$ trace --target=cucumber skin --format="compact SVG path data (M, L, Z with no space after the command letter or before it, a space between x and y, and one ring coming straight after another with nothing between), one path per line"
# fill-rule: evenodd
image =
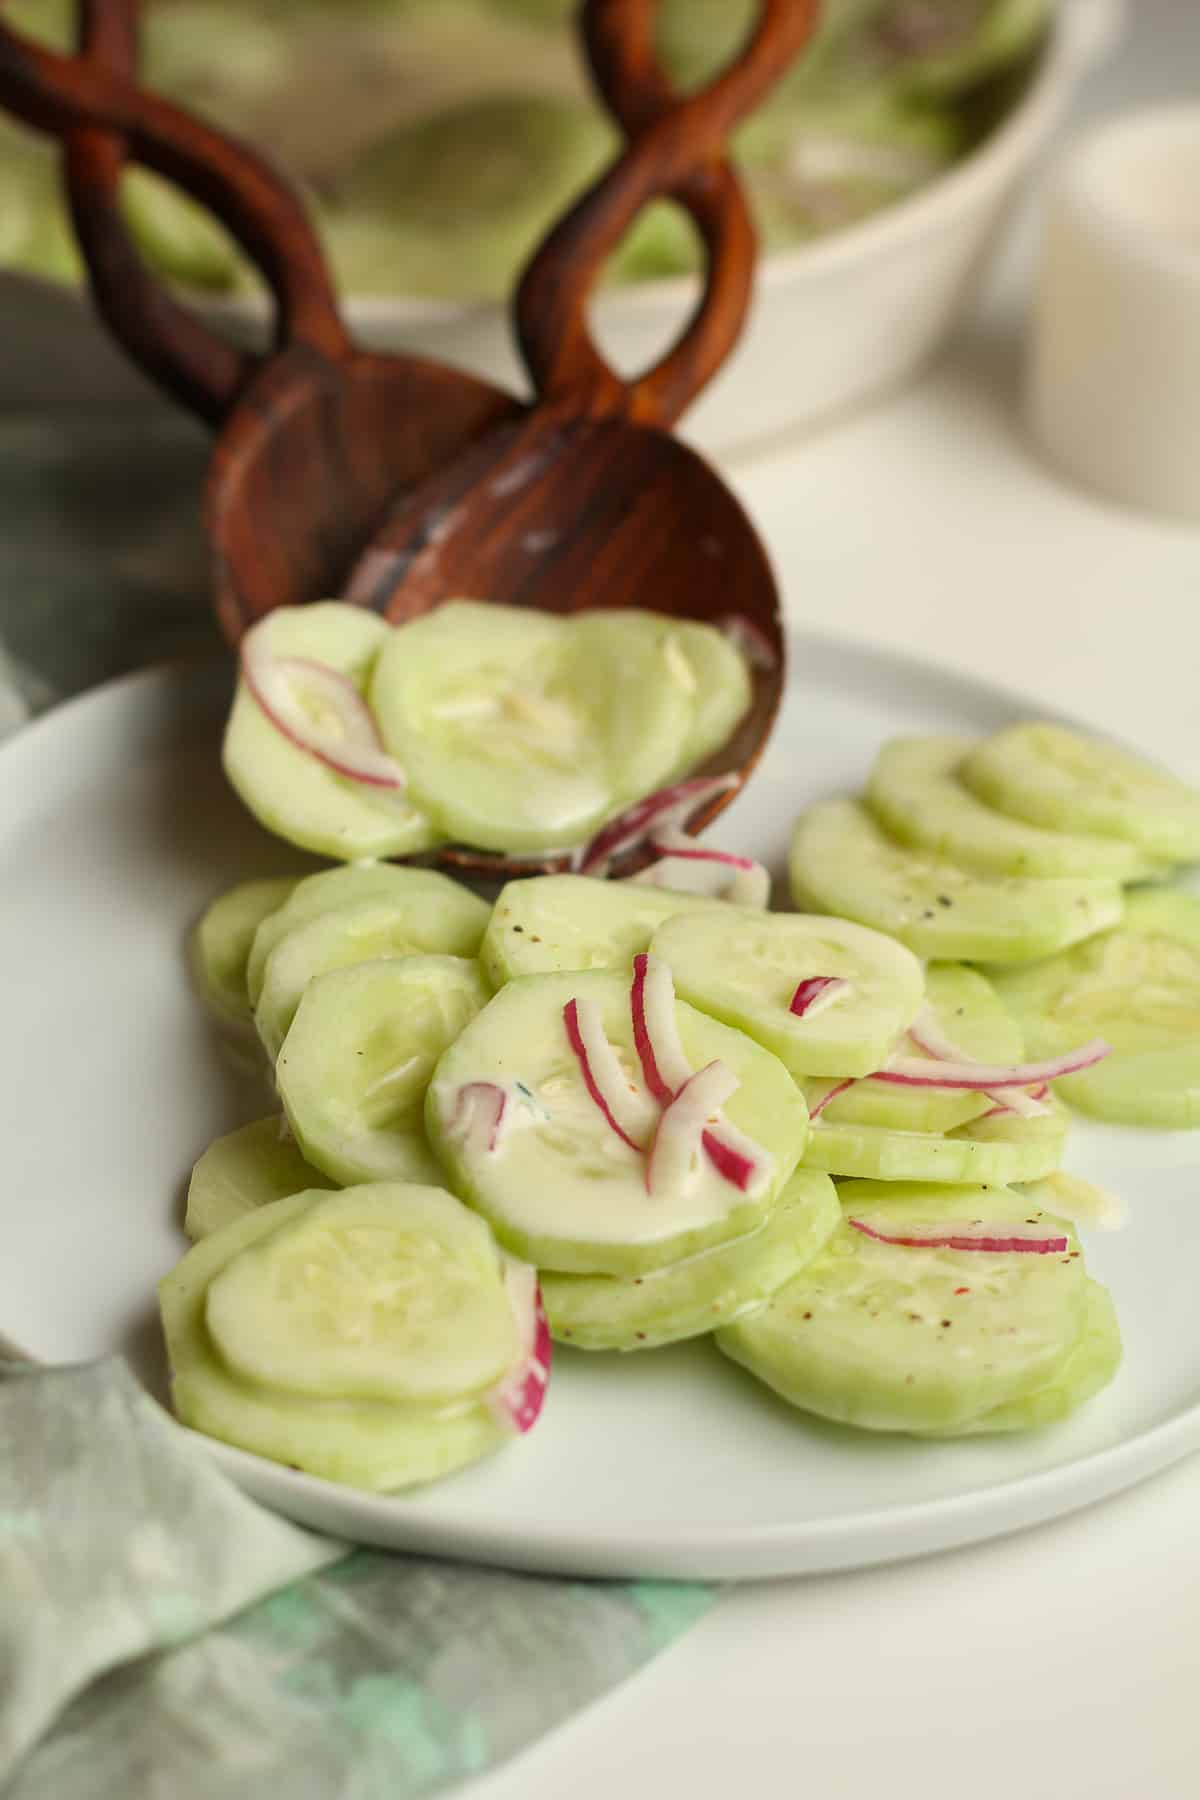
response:
M557 1340L583 1351L639 1352L704 1335L757 1308L815 1257L841 1219L833 1181L819 1172L799 1170L794 1173L767 1219L754 1232L642 1277L569 1275L546 1271L540 1273L543 1298L552 1334Z
M1007 1186L1038 1180L1059 1170L1068 1127L1060 1113L1042 1121L975 1120L948 1135L890 1131L870 1126L826 1124L824 1114L813 1123L801 1166L821 1169L837 1177L897 1182L972 1183ZM1014 1125L1035 1127L1022 1133L1013 1131Z
M931 1289L924 1265L913 1265L912 1286L903 1286L904 1259L928 1254L899 1250L878 1258L881 1272L866 1289L839 1286L839 1277L870 1270L871 1245L849 1226L840 1227L812 1263L759 1311L714 1335L717 1347L796 1409L855 1428L923 1436L969 1435L991 1416L993 1429L1020 1429L1018 1414L1005 1426L1000 1408L1019 1407L1061 1380L1087 1329L1087 1277L1071 1225L1042 1214L1043 1223L1068 1238L1068 1256L1016 1257L1017 1263L1038 1265L1063 1288L1061 1325L1032 1350L1012 1328L1021 1320L1018 1288L1011 1318L1003 1306L982 1339L972 1330L977 1298L971 1291L988 1267L994 1282L1015 1259L973 1252L936 1252L936 1289ZM1031 1216L1028 1200L1003 1188L954 1187L943 1194L920 1192L924 1185L853 1181L839 1188L844 1220L856 1209L877 1213L896 1204L898 1221L982 1215L1016 1220ZM1005 1346L1015 1345L1019 1361L1004 1366Z
M238 1380L218 1358L203 1321L208 1282L239 1252L309 1210L328 1194L321 1191L297 1194L256 1211L197 1244L157 1286L171 1372L174 1409L184 1425L246 1451L327 1480L371 1492L388 1492L431 1482L513 1441L481 1403L440 1410L358 1401L319 1402L275 1393Z
M212 1142L197 1161L190 1177L184 1230L194 1243L267 1204L301 1191L316 1190L326 1185L326 1177L306 1161L299 1146L280 1130L286 1123L282 1116L274 1116L249 1124Z
M258 926L285 903L296 885L296 877L268 878L246 881L221 894L207 907L189 935L188 956L194 984L209 1014L224 1028L252 1037L254 1031L253 1015L246 984L247 961Z

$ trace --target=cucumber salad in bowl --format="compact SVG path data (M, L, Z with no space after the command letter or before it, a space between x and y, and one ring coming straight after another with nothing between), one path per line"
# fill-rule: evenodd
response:
M194 983L222 1037L253 1054L264 1116L209 1146L191 1173L186 1228L194 1246L158 1289L179 1418L197 1430L313 1475L379 1493L417 1487L522 1440L554 1390L554 1354L638 1358L695 1339L791 1407L798 1460L813 1450L806 1420L925 1439L1052 1429L1111 1383L1122 1357L1117 1305L1088 1269L1078 1230L1122 1223L1121 1200L1067 1172L1073 1112L1145 1130L1200 1128L1200 901L1175 876L1200 858L1200 792L1122 750L1051 722L1018 722L986 739L920 737L883 744L860 797L828 796L795 819L787 896L773 909L766 869L682 832L704 780L689 773L732 733L745 704L753 644L647 613L552 618L460 601L398 628L336 602L270 616L246 637L224 754L231 781L261 821L331 864L294 880L255 876L212 901L190 940ZM512 878L487 898L413 856L445 843L561 856L555 872Z

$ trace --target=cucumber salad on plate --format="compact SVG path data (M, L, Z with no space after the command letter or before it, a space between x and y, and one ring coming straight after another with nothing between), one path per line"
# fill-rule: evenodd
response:
M252 879L214 900L192 934L192 972L216 1027L254 1053L275 1105L204 1152L191 1175L185 1228L194 1246L158 1289L179 1418L195 1429L310 1474L380 1493L422 1485L518 1440L537 1424L553 1384L553 1351L636 1354L701 1338L795 1409L797 1457L812 1445L804 1417L927 1439L1047 1428L1076 1411L1114 1379L1122 1353L1114 1299L1090 1274L1076 1228L1121 1224L1121 1201L1066 1172L1071 1111L1141 1129L1200 1129L1200 899L1173 879L1200 856L1200 792L1122 750L1053 723L1017 723L987 739L921 737L883 744L861 796L820 799L796 819L789 866L792 910L771 910L767 871L680 831L706 785L689 774L730 737L749 699L749 659L738 635L641 613L549 618L462 600L400 628L336 602L278 612L248 634L224 752L229 779L260 821L337 864L298 879ZM567 872L513 878L489 901L437 869L389 860L447 844L565 856ZM637 876L613 879L611 861L635 846L652 859Z

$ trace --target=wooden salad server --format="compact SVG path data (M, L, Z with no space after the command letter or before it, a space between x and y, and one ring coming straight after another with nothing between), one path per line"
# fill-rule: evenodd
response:
M111 332L148 375L218 430L204 493L216 611L230 643L271 608L342 595L402 622L450 598L465 597L565 611L632 606L708 622L740 621L744 640L755 646L753 702L735 734L696 774L747 777L767 740L783 691L785 656L777 588L764 550L741 505L707 463L669 430L733 350L750 306L756 241L745 201L726 155L729 135L784 71L812 33L819 0L762 0L756 27L734 62L700 92L676 95L654 51L655 0L584 0L580 28L597 89L628 139L624 151L551 231L519 279L513 305L515 329L534 390L531 402L424 358L363 352L349 339L317 236L297 195L258 153L136 85L137 0L81 0L78 54L56 55L0 25L0 105L64 142L67 189L96 304ZM147 270L122 220L117 197L130 160L155 170L214 212L266 280L276 308L272 351L258 356L227 343ZM611 252L645 205L665 196L688 211L707 252L702 294L678 341L641 377L625 380L610 367L589 332L587 302ZM447 858L507 875L549 865L447 849ZM733 785L697 806L688 828L705 825L738 790Z

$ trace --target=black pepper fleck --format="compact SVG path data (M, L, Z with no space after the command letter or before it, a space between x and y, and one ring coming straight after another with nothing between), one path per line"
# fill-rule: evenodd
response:
M950 908L953 904L952 897L940 893L937 897L937 903L944 908Z

